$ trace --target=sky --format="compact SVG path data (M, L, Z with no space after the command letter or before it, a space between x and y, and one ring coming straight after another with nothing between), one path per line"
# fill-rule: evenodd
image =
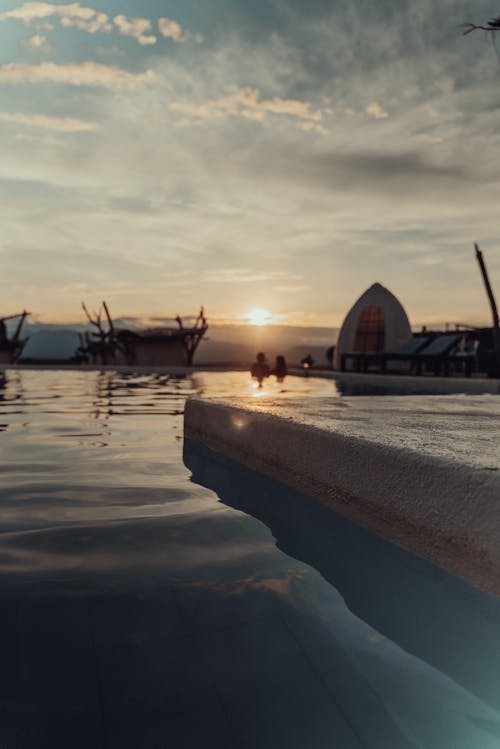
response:
M480 23L500 13L499 0L379 0L209 0L154 0L83 3L0 2L0 315L27 307L39 321L67 322L81 319L80 300L95 308L105 298L115 316L194 314L203 303L209 321L244 322L253 308L266 309L273 323L338 326L357 297L376 280L398 295L414 325L437 321L489 323L489 309L471 244L476 240L482 247L493 285L500 296L500 59L494 46L482 31L462 36L464 22Z

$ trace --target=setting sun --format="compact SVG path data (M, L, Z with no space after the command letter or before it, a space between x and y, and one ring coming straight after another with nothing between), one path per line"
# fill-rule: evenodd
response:
M252 325L259 326L267 325L272 319L272 314L268 311L259 307L248 312L247 317L248 323Z

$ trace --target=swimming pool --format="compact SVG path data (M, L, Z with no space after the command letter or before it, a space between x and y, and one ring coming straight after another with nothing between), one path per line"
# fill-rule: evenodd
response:
M182 416L185 397L196 394L262 399L268 396L254 390L245 373L208 373L181 378L90 372L10 371L0 387L1 513L0 556L0 617L2 674L0 678L0 743L7 747L253 747L319 749L328 747L441 748L500 747L499 608L495 600L289 490L183 439ZM272 385L272 398L339 398L334 381L288 377L283 386Z

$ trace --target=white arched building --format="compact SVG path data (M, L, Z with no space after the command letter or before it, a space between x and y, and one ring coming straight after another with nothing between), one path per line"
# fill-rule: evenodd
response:
M349 311L342 325L337 342L335 353L334 368L340 369L341 358L343 354L354 352L397 352L411 336L411 328L406 312L396 297L387 289L379 283L375 283L364 292Z

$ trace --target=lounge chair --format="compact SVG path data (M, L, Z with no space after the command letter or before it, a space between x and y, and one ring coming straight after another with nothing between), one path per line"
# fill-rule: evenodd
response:
M341 368L344 372L347 359L351 359L354 363L354 370L360 372L367 372L370 366L378 366L381 372L387 372L389 362L409 362L410 370L419 376L426 368L432 368L435 375L449 375L450 365L454 364L463 371L466 376L470 376L474 368L477 357L477 348L470 352L457 350L460 342L463 338L464 333L449 333L435 336L413 336L396 352L386 352L372 353L354 352L343 354L341 358Z
M382 356L382 362L381 369L384 373L386 371L388 362L393 361L410 363L410 368L412 370L416 355L427 347L434 340L432 336L413 336L396 352L384 352Z
M385 372L387 368L387 361L408 361L413 362L414 355L430 343L433 337L427 336L411 336L397 352L352 352L346 353L341 356L341 370L345 371L346 363L348 359L353 362L355 371L361 372L367 372L370 366L378 366L381 372Z
M460 341L463 337L463 333L451 333L438 336L422 349L414 356L416 374L421 374L423 366L432 366L435 375L443 374L448 376L449 370L449 364L456 358L451 354L458 346ZM466 374L470 374L470 371L466 372Z

